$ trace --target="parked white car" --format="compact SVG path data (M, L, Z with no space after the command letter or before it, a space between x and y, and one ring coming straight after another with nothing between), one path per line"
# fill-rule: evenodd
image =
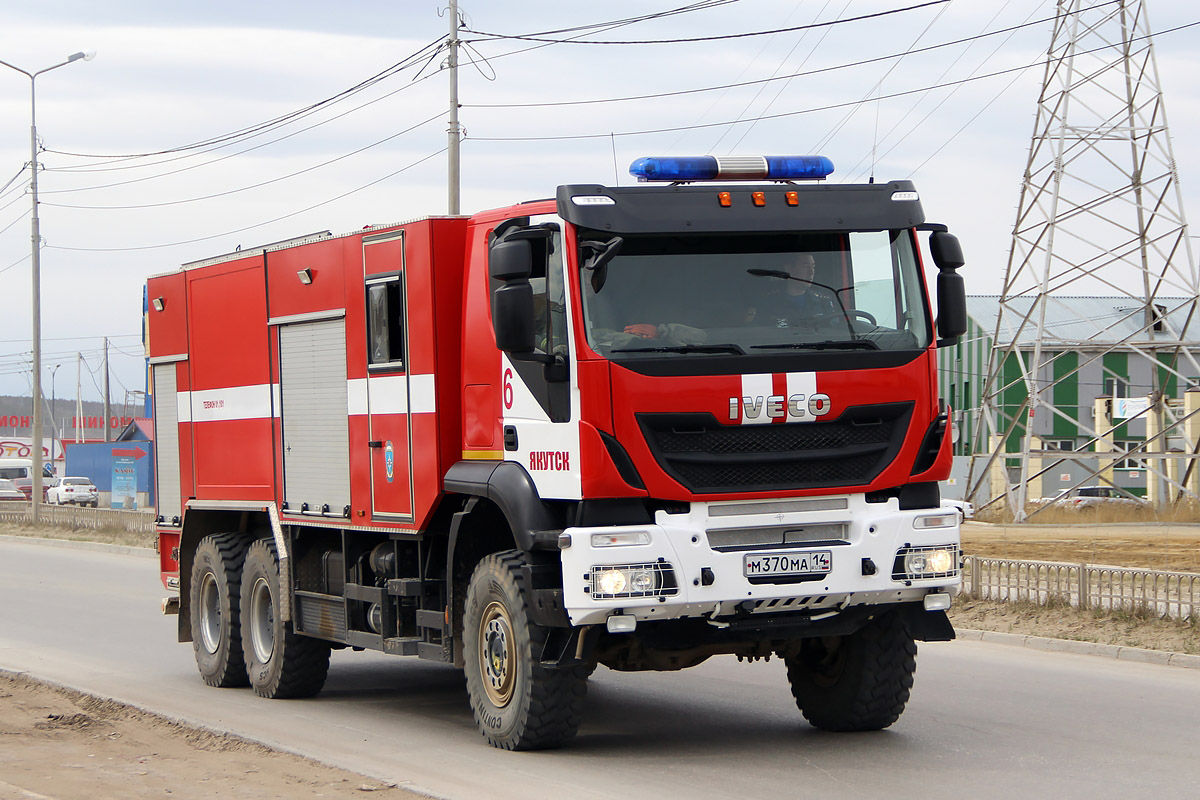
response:
M1147 507L1148 503L1144 499L1127 495L1112 486L1085 486L1063 491L1053 498L1041 498L1038 503L1044 505L1081 510L1105 507L1117 507L1134 509Z
M98 489L88 477L65 477L47 491L47 503L60 505L68 503L82 505L98 506Z
M942 499L942 507L952 507L959 512L960 523L974 517L974 508L973 504L965 500L949 499Z

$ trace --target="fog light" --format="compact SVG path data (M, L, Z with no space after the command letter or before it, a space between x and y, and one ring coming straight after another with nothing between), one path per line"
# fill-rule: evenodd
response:
M596 577L596 585L600 593L607 595L616 595L624 592L627 584L626 578L624 574L621 570L613 569L601 571Z
M606 628L609 633L631 633L636 629L637 621L633 615L619 615L615 614L609 616L606 621Z
M901 548L897 553L892 576L894 580L908 580L947 577L952 577L958 575L958 549L956 545L934 545L929 546Z
M630 581L630 587L632 592L650 592L657 588L657 582L654 573L648 570L640 570L632 574Z
M926 567L929 572L940 573L950 572L954 566L954 560L953 555L950 550L944 549L930 551L927 555L927 560Z

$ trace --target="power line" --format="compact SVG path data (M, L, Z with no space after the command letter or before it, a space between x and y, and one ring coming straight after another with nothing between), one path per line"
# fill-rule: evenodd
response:
M552 141L606 139L612 136L639 136L709 128L730 125L785 118L823 111L862 105L867 102L873 102L927 92L933 89L945 88L987 79L1007 74L1024 72L1032 68L1044 66L1054 60L1040 60L1028 64L962 79L879 96L864 101L860 100L767 115L745 120L736 120L652 129L618 132L547 136L487 137L467 137L476 141ZM1182 25L1152 34L1159 37L1200 25L1199 21ZM1079 51L1077 55L1112 49L1112 45L1104 45L1085 51ZM1140 41L1150 36L1135 37L1129 42Z
M351 157L391 141L426 125L442 116L444 111L439 110L436 114L410 127L365 146L312 166L281 176L243 187L198 197L155 203L105 206L44 202L43 205L61 208L96 210L127 210L163 207L219 198L259 188L317 170Z
M469 28L463 28L469 33L490 38L471 41L517 40L543 42L558 44L567 43L601 45L638 45L690 43L744 38L825 27L899 14L949 2L951 0L931 0L922 4L833 21L760 31L703 37L651 40L612 40L608 41L576 39L555 39L545 38L534 35L511 35L480 31Z
M672 16L704 10L738 2L741 0L704 0L699 2L666 11L605 22L531 33L530 36L546 36L557 34L602 29L606 30L646 21L665 18Z
M46 149L45 152L72 157L101 159L129 160L192 150L207 147L257 135L301 117L360 92L414 65L427 51L440 49L444 43L444 37L439 37L398 62L353 86L325 99L288 113L247 127L189 144L146 153L128 154L92 154Z
M746 87L837 71L955 46L1040 25L1080 13L1076 10L985 33L928 46L828 67L765 78L686 90L598 99L563 101L519 103L463 103L463 108L533 108L600 104L666 98ZM1122 0L1110 0L1106 5L1114 4Z
M960 84L945 95L914 125L878 157L881 159L886 158L923 125L946 103L954 97L962 87ZM981 114L990 107L1013 86L1020 77L1019 72L1009 83L998 92L977 112L968 119L967 126ZM884 139L889 139L926 98L921 96L913 105L885 134ZM969 74L974 75L989 61L997 55L1011 40L1015 31L995 46L997 47ZM961 58L965 54L961 54L938 78L940 79L945 76ZM851 173L857 170L865 159L865 157L849 169ZM1013 0L1008 0L1003 8L999 10L989 23L995 19ZM944 149L945 143L938 150ZM861 177L861 172L855 177Z
M31 257L31 254L27 253L21 257L4 268L0 269L0 274L2 274L10 269L15 267Z
M446 146L397 170L349 191L299 210L256 224L225 232L181 241L151 245L131 247L99 248L69 247L47 245L48 248L74 252L121 252L160 249L211 240L244 232L275 223L332 203L389 179L446 152Z

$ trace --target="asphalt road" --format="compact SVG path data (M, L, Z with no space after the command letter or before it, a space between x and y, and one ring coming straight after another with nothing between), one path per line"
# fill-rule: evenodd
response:
M158 614L162 591L154 561L138 555L60 547L0 539L0 666L121 700L180 719L237 734L440 797L461 798L752 798L1017 798L1195 798L1200 790L1200 671L962 641L921 645L914 695L903 718L887 732L827 735L806 726L792 702L781 662L743 664L720 657L680 673L619 674L600 668L591 680L588 714L578 737L569 749L540 753L504 753L487 747L474 729L461 674L449 667L367 653L335 652L326 689L312 701L265 701L248 691L207 688L196 674L190 645L175 643L175 619Z

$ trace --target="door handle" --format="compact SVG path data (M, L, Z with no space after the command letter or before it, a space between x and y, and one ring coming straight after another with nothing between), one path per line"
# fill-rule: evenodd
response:
M368 442L368 447L373 448L382 448L384 444L382 440L373 440Z

